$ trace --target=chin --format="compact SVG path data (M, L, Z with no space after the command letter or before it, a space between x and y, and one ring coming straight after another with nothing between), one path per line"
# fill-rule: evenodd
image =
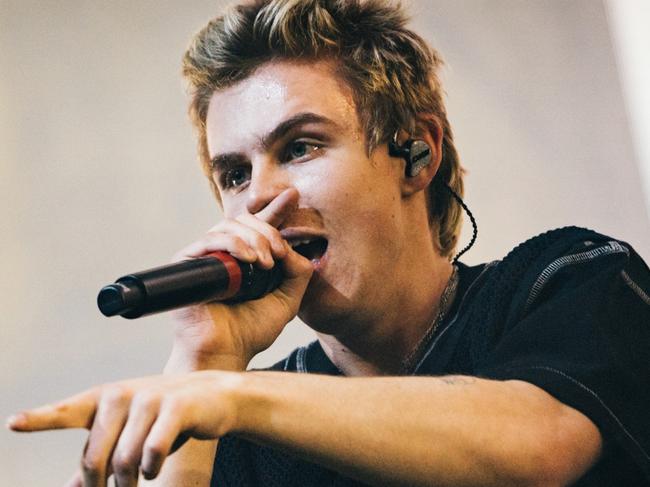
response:
M312 279L302 300L298 316L304 323L317 332L328 334L338 334L347 326L351 315L358 310L358 303L356 306L352 300L338 291L319 276L315 275Z

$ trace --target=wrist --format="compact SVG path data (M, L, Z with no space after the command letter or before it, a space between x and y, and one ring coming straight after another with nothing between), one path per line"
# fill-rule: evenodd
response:
M260 378L258 373L252 372L248 372L244 374L240 374L240 379L236 386L231 391L231 397L235 406L234 411L236 412L232 426L231 432L249 434L254 435L264 428L259 424L261 418L269 419L270 409L270 398L266 389L267 384L264 384L264 377Z
M180 347L174 346L166 365L163 370L163 374L170 374L185 373L206 370L218 370L238 372L245 371L248 365L249 360L242 356L235 354L213 354L189 352Z
M288 418L296 412L294 408L296 397L291 391L295 391L296 385L294 380L299 379L298 374L282 372L260 371L249 371L243 374L238 374L239 380L232 390L232 397L236 413L232 426L231 432L238 433L264 441L274 441L280 436Z

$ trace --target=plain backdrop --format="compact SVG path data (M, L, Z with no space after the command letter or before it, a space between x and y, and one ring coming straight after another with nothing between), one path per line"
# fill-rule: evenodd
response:
M100 316L94 300L100 287L123 274L165 263L175 251L203 234L221 217L197 163L193 133L186 116L186 99L180 75L180 59L192 34L220 10L222 2L201 0L73 1L0 0L0 301L1 305L0 414L4 417L23 408L53 401L97 383L160 372L171 346L171 321L165 314L134 321ZM439 49L447 61L444 75L450 116L466 172L466 200L479 222L479 241L464 260L471 264L499 258L522 240L553 227L574 224L590 227L630 242L646 259L650 256L650 226L604 5L596 0L410 1L414 28ZM75 431L20 435L0 432L0 486L60 486L77 466L86 433ZM255 366L269 365L314 336L304 326L294 321L271 349L256 359ZM462 243L467 243L472 228L466 223Z

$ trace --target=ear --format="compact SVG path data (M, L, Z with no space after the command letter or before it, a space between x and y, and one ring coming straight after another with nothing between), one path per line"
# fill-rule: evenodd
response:
M433 180L440 166L442 158L442 150L443 132L442 125L436 116L432 114L419 114L416 121L417 133L412 135L411 138L423 140L431 148L431 163L421 169L419 173L413 177L403 176L402 185L402 195L408 196L426 189ZM400 138L398 142L405 142Z

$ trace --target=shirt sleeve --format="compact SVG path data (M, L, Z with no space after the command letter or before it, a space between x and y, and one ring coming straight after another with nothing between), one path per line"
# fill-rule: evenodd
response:
M650 478L650 271L641 258L627 244L612 241L597 245L589 242L549 262L541 273L537 273L529 279L528 285L520 287L517 299L496 341L477 366L477 376L501 380L518 379L537 385L564 403L583 413L594 422L602 434L606 448L611 445L621 450Z

